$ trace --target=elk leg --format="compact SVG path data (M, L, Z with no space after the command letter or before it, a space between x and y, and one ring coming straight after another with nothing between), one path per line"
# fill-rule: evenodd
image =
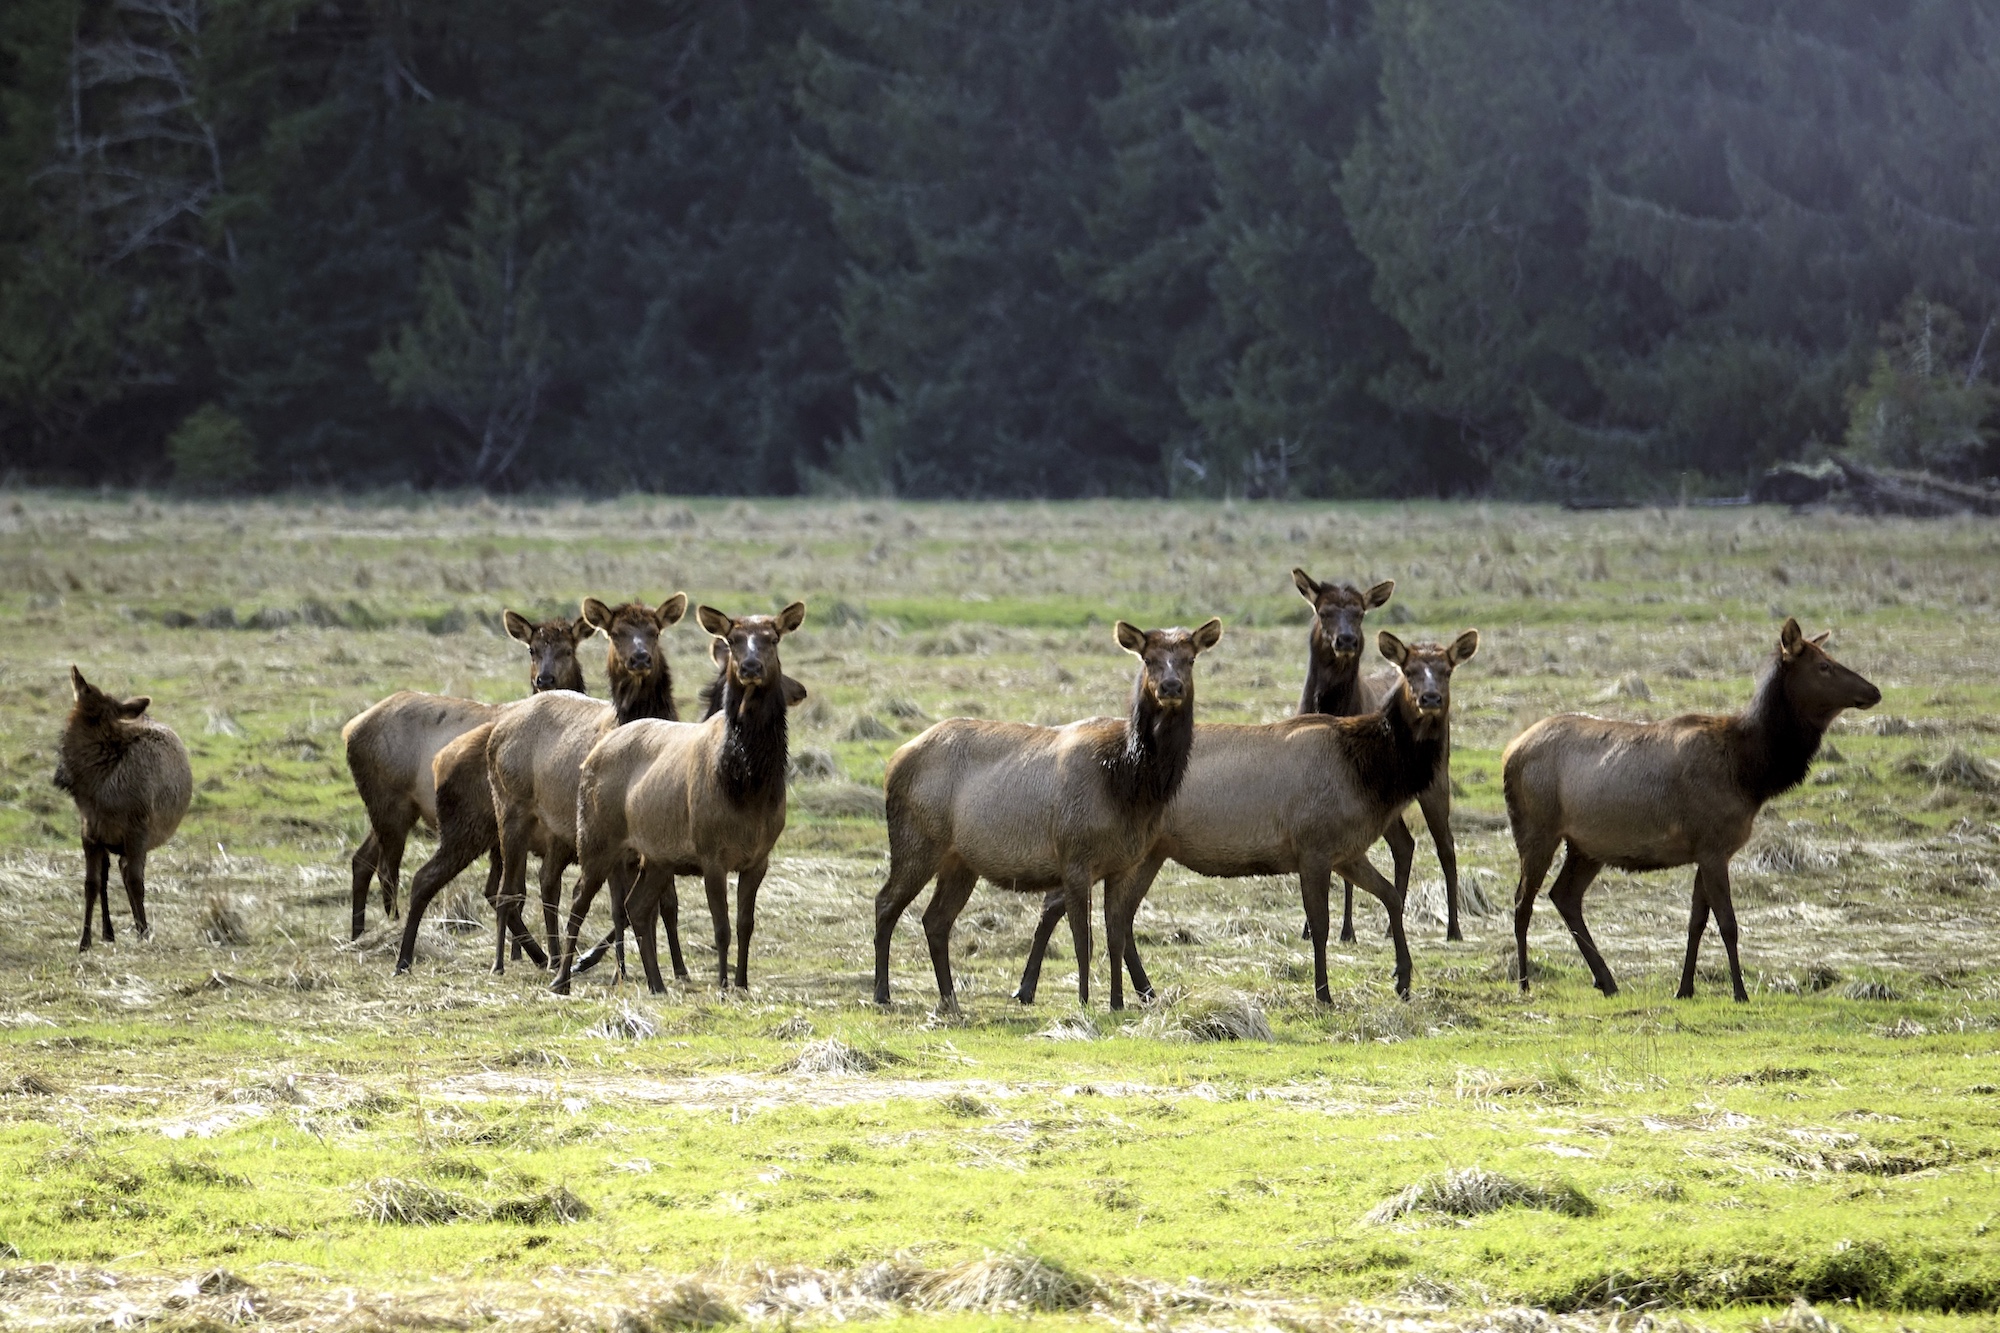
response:
M544 922L551 957L562 947L562 936L557 916L564 872L575 858L573 848L566 845L558 849L553 847L542 859L539 881L539 892L543 909ZM528 934L523 921L523 933Z
M1314 986L1316 999L1322 1003L1331 1003L1327 969L1327 941L1329 922L1330 867L1322 862L1302 863L1299 875L1302 904L1314 953ZM1347 892L1351 902L1352 886L1349 882Z
M1133 923L1141 896L1134 892L1138 879L1138 867L1121 875L1105 880L1103 909L1106 929L1107 958L1110 971L1110 1008L1115 1011L1124 1009L1124 975L1126 964L1137 958L1133 938ZM1136 968L1133 983L1136 997L1142 996L1151 987L1141 985L1143 966Z
M400 878L400 864L406 845L409 829L407 825L400 829L392 828L384 832L378 832L378 845L376 861L376 875L381 886L384 912L391 919L398 915L397 901Z
M378 861L379 839L371 825L370 832L357 849L351 860L352 883L351 926L351 939L357 939L364 933L367 898L369 887L375 875Z
M110 850L101 844L85 840L83 846L85 868L83 925L78 952L88 952L92 941L92 913L98 903L107 893ZM108 943L111 938L108 911L105 915L104 936Z
M1339 938L1341 942L1352 942L1356 940L1353 918L1354 910L1354 883L1343 878L1344 893L1343 898L1343 917ZM1304 931L1309 937L1312 933L1312 927L1309 921Z
M1517 960L1520 990L1525 994L1529 991L1528 932L1533 913L1534 901L1553 859L1556 843L1552 840L1546 845L1519 846L1520 871L1516 889L1514 921L1517 949Z
M572 899L565 944L559 950L556 974L551 983L551 992L560 995L570 994L571 979L581 968L576 965L576 947L583 923L596 894L603 881L601 877L593 872L590 864L584 863Z
M705 866L702 871L704 887L712 919L718 968L718 986L726 992L729 987L728 958L730 939L727 893L727 876L725 871ZM633 904L641 910L631 913L636 920L644 916L646 930L650 933L655 929L656 907L643 904Z
M147 858L144 833L142 829L127 845L129 850L120 858L121 877L139 936L142 941L151 940L152 932L145 910L145 869ZM100 898L108 918L108 892L104 892Z
M1447 918L1446 941L1463 941L1460 917L1459 879L1454 840L1450 825L1450 779L1448 764L1440 768L1438 779L1417 799L1430 835L1445 883Z
M1412 965L1405 930L1405 897L1392 883L1380 875L1363 854L1341 868L1341 872L1383 903L1390 916L1390 932L1396 956L1395 982L1397 994L1407 1001L1411 995Z
M1056 928L1066 915L1066 896L1060 888L1046 892L1022 978L1013 997L1020 1003L1026 1005L1034 1003L1046 950Z
M1602 867L1602 863L1584 854L1571 842L1562 867L1549 893L1550 901L1562 917L1592 974L1594 985L1606 996L1616 995L1618 987L1591 936L1582 911L1583 896Z
M667 936L672 964L677 981L686 982L691 978L683 957L678 918L679 902L675 877L669 873L665 880L660 912Z
M650 868L639 875L624 898L624 908L614 908L621 935L624 925L629 924L634 934L650 994L664 994L667 988L659 969L657 952L658 900L658 873ZM718 949L726 967L727 935L726 900L721 909L715 909L717 901L727 893L720 874L708 877L711 908L717 911Z
M889 950L895 928L903 913L936 871L942 854L926 840L911 836L892 822L890 829L891 865L889 875L875 901L875 1004L886 1006L890 1003L889 968Z
M1089 1003L1089 979L1093 949L1089 899L1092 882L1087 867L1072 866L1065 872L1063 888L1067 899L1066 911L1070 924L1078 971L1078 1007L1088 1008Z
M1143 1001L1149 1002L1155 998L1155 991L1145 971L1136 944L1136 933L1133 927L1137 911L1146 898L1165 860L1162 856L1150 855L1132 871L1126 890L1128 909L1126 914L1127 940L1123 953L1125 965L1130 974L1135 994Z
M754 927L755 907L758 890L768 868L768 860L739 871L737 877L737 953L736 986L740 989L748 989L748 954Z
M497 975L505 973L505 944L510 916L518 919L526 897L527 857L531 849L532 830L529 816L509 809L499 821L499 842L502 865L502 880L496 900L496 939L493 972Z
M1710 903L1704 891L1704 873L1697 868L1692 895L1687 946L1682 977L1675 999L1685 999L1694 997L1696 967L1700 943L1710 915Z
M949 954L951 932L977 883L977 874L961 860L954 857L947 860L937 873L937 886L922 916L922 924L939 994L938 1012L956 1015L960 1010Z
M1729 961L1734 1001L1747 1002L1749 998L1744 984L1738 949L1738 931L1734 912L1728 863L1724 861L1702 869L1703 891L1711 909Z
M107 846L99 873L97 888L97 901L101 927L101 934L106 943L114 942L113 920L109 905L108 892L111 852Z
M1412 867L1414 862L1415 840L1402 816L1398 815L1386 826L1383 838L1391 853L1393 870L1393 883L1405 894L1406 902ZM1389 932L1385 924L1385 936Z

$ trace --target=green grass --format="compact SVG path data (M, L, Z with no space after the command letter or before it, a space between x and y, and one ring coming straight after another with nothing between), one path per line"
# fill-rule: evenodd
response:
M1993 769L2000 528L1697 510L1578 516L1486 506L910 505L884 503L204 504L23 494L0 497L0 608L15 628L0 656L0 1180L0 1309L76 1327L117 1317L310 1323L446 1321L690 1327L717 1318L915 1318L939 1327L1147 1320L1320 1326L1354 1301L1452 1327L1497 1304L1537 1304L1596 1327L1632 1305L1748 1328L1803 1295L1849 1328L1977 1328L2000 1308L2000 970L1988 965L2000 911L2000 797ZM1087 1042L1046 1035L1076 1008L1065 932L1032 1010L1008 1001L1037 903L982 887L955 936L967 1018L940 1026L914 912L894 942L895 1006L869 1006L870 916L886 846L865 797L897 743L957 712L1044 722L1121 710L1130 672L1108 626L1224 616L1228 637L1200 668L1203 717L1252 722L1284 716L1296 700L1305 632L1289 568L1399 585L1379 623L1416 638L1481 627L1482 651L1454 680L1455 826L1467 884L1504 909L1513 876L1497 759L1520 726L1563 707L1649 718L1739 705L1786 612L1885 689L1875 714L1843 720L1812 779L1770 807L1735 870L1752 1004L1729 1005L1712 937L1697 1000L1674 1003L1689 877L1606 874L1588 904L1624 994L1598 998L1546 904L1531 943L1546 976L1527 997L1506 979L1507 914L1476 915L1453 946L1427 914L1413 925L1416 998L1394 1000L1379 908L1359 906L1360 940L1335 950L1333 1006L1312 1005L1295 884L1164 873L1138 924L1165 1005L1116 1017L1096 1008ZM504 700L522 691L520 651L491 627L502 605L539 612L682 589L731 611L809 601L784 665L813 692L792 732L835 770L801 787L762 902L747 998L687 987L655 1000L594 974L562 1001L524 964L490 977L490 937L430 929L415 977L388 977L395 922L346 949L347 859L365 829L340 756L339 725L369 701L402 686ZM71 660L109 689L150 693L195 756L197 804L153 871L154 942L119 941L78 959L75 815L48 783ZM1472 1167L1588 1204L1367 1221L1400 1191ZM1185 1018L1213 1003L1258 1008L1273 1041L1185 1041ZM1009 1283L1054 1272L1060 1309L963 1296L991 1255ZM802 1073L789 1063L827 1037L860 1051L867 1073ZM703 645L691 622L667 636L683 700L702 681ZM683 931L697 975L713 964L698 892L683 884ZM222 906L250 925L246 944L212 943L204 924ZM1436 860L1419 836L1419 899L1435 902ZM243 628L173 627L225 607ZM810 1278L833 1304L780 1296ZM1650 700L1612 689L1637 674Z

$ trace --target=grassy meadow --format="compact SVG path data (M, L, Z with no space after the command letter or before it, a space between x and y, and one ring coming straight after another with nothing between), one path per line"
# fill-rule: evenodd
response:
M929 1327L1619 1328L1976 1329L2000 1313L2000 764L2000 525L1678 509L1592 514L1472 505L981 504L745 501L218 503L0 492L0 954L0 1328L533 1326L618 1330L910 1319ZM1098 960L1091 1009L1079 1012L1065 930L1031 1009L1010 1000L1039 901L981 886L957 928L964 1018L940 1021L915 906L896 937L891 1009L871 1005L872 899L887 866L879 784L887 755L933 719L966 714L1049 723L1123 710L1132 673L1110 627L1225 620L1225 640L1199 664L1199 718L1257 722L1289 714L1303 678L1306 608L1288 577L1295 564L1322 578L1397 579L1395 600L1369 620L1414 640L1481 628L1482 650L1453 679L1455 827L1469 908L1464 943L1444 943L1438 866L1415 812L1414 999L1396 1000L1380 908L1362 899L1357 942L1334 949L1334 1004L1314 1004L1295 882L1163 873L1137 924L1160 1001L1111 1015ZM498 630L499 610L573 614L580 596L658 601L679 589L735 614L808 601L783 663L812 693L792 719L792 817L762 895L747 995L694 984L656 999L597 970L561 999L526 962L495 978L478 865L434 907L413 976L390 976L399 920L348 941L349 858L367 828L342 760L341 724L398 687L504 700L526 692L526 654ZM1734 1006L1712 932L1697 1000L1674 1002L1692 872L1602 876L1586 906L1623 993L1600 998L1545 898L1531 943L1542 976L1527 996L1508 978L1514 862L1497 780L1500 751L1526 723L1563 708L1642 718L1741 706L1788 613L1884 689L1880 708L1841 720L1807 784L1768 807L1734 877L1751 1003ZM107 690L147 694L192 751L198 794L178 838L151 861L152 941L139 942L115 887L116 942L77 956L82 874L72 806L49 782L73 661ZM684 702L707 677L706 640L690 618L664 636ZM683 881L682 930L697 978L713 970L702 895ZM593 691L605 688L601 639L581 651ZM420 833L403 863L404 885L432 846Z

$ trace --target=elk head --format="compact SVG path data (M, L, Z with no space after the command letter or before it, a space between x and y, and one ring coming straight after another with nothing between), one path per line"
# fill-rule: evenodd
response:
M1311 643L1315 658L1328 668L1349 668L1357 662L1362 651L1362 622L1366 612L1386 604L1395 590L1394 580L1385 580L1363 591L1344 581L1323 583L1316 582L1300 567L1292 571L1295 586L1314 609Z
M1450 682L1454 668L1477 653L1480 636L1476 629L1468 629L1447 646L1432 644L1408 645L1386 629L1378 634L1378 647L1382 656L1397 667L1401 675L1396 703L1418 736L1435 735L1448 719L1450 704Z
M711 653L732 684L747 692L784 683L787 706L795 702L792 693L804 698L803 688L783 677L779 651L780 639L799 628L805 618L806 605L795 601L774 616L757 615L735 618L707 604L697 608L697 619L702 628L716 638Z
M614 608L595 598L586 598L581 605L581 618L591 628L605 634L610 643L608 665L613 675L643 676L652 672L656 664L665 661L658 642L661 633L681 620L688 602L685 593L678 592L655 608L634 602Z
M1785 697L1800 717L1823 732L1840 712L1850 708L1868 709L1881 701L1880 689L1858 673L1834 660L1824 648L1831 631L1810 639L1805 638L1796 620L1789 617L1782 626L1778 650L1778 670L1782 672Z
M576 656L577 645L594 631L584 620L554 619L536 624L509 608L503 611L503 623L509 636L528 647L531 691L538 692L561 688L582 689L582 675Z
M1192 632L1179 627L1145 632L1121 620L1114 626L1118 645L1141 659L1141 670L1137 688L1141 701L1163 712L1172 712L1192 703L1194 695L1194 661L1199 654L1213 647L1222 637L1221 621L1213 618Z
M71 718L72 722L103 726L115 721L136 718L144 714L151 702L150 696L137 696L128 700L120 700L90 684L74 664L71 673L74 702Z

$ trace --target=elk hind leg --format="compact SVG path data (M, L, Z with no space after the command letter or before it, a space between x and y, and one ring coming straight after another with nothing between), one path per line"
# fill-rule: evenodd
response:
M152 932L145 908L145 872L147 857L145 836L143 830L128 842L126 852L120 856L121 878L139 937L142 941L151 939ZM101 901L109 901L107 893L101 897Z
M370 832L356 850L351 860L352 886L351 917L351 939L358 939L364 932L368 891L376 872L379 854L379 836L371 826Z
M894 931L904 911L930 880L943 858L943 851L921 836L909 833L892 822L890 829L891 866L888 878L875 899L875 1004L887 1006L890 1002L889 953Z
M1064 918L1067 908L1066 896L1061 889L1053 889L1045 894L1026 963L1014 997L1019 1003L1026 1005L1034 1003L1046 951L1056 928Z
M1536 899L1559 844L1559 839L1536 839L1524 842L1517 831L1520 865L1515 895L1514 924L1517 947L1517 967L1520 989L1525 994L1529 988L1528 932Z
M1616 995L1618 988L1589 931L1582 908L1584 894L1602 867L1602 863L1584 854L1571 842L1561 869L1549 893L1550 901L1562 917L1592 974L1594 986L1605 996Z
M88 951L92 942L92 914L100 902L108 901L108 878L110 855L109 849L102 844L87 840L83 844L85 866L83 923L78 952ZM108 943L112 940L108 908L104 911L103 936Z
M1728 864L1723 860L1703 867L1699 872L1703 893L1714 916L1729 962L1734 1000L1747 1003L1748 997L1743 979L1738 948L1738 930L1734 912Z
M937 886L923 914L922 923L939 993L939 1012L957 1014L960 1010L949 954L950 936L956 921L977 884L978 874L962 861L953 856L939 869L937 876Z
M1405 895L1375 869L1364 854L1337 868L1341 873L1383 903L1390 917L1390 932L1395 954L1395 987L1398 996L1408 1001L1411 995L1412 962L1408 947L1405 926Z
M1675 998L1683 999L1692 998L1695 993L1695 977L1700 943L1710 915L1710 903L1705 893L1704 874L1697 868L1692 892L1687 944L1683 972Z

